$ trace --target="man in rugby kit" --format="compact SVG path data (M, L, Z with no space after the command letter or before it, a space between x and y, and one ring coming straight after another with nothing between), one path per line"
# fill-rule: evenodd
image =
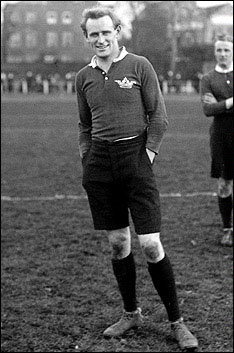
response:
M176 339L182 349L195 349L199 343L185 325L179 309L173 272L169 259L165 253L160 238L160 229L161 221L159 193L157 188L153 171L153 163L156 155L158 155L163 136L168 124L164 101L159 86L157 76L150 62L144 57L128 53L124 47L120 48L118 42L120 30L120 21L110 9L104 8L94 8L84 11L81 27L87 40L94 51L95 55L89 64L79 71L76 77L76 87L78 103L79 121L79 146L83 167L83 185L87 193L95 230L106 230L112 251L112 266L123 301L124 310L121 319L116 323L105 330L103 334L107 337L117 337L122 335L131 328L143 325L143 317L137 303L136 292L136 272L133 254L131 250L131 237L129 223L129 210L142 249L147 261L149 273L154 285L164 304Z
M233 202L233 198L232 194L233 188L233 38L228 35L220 35L215 42L215 55L217 62L215 69L202 77L201 84L201 96L204 114L208 117L214 117L210 130L211 164L211 177L218 179L218 204L223 226L223 234L220 241L221 245L226 246L233 246L233 240L232 216Z

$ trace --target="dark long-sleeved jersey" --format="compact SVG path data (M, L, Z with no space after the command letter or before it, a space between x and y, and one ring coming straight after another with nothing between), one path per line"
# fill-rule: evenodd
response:
M233 71L225 73L219 72L214 70L203 76L201 83L201 95L203 107L204 114L209 117L210 116L214 116L214 123L221 124L223 120L232 120L233 114L233 108L226 110L225 100L233 96ZM211 93L215 97L217 101L216 103L208 104L203 102L203 96L208 93Z
M113 141L122 138L130 137L141 134L147 128L147 138L146 147L158 154L162 139L168 123L164 101L160 89L157 76L151 64L146 58L125 52L127 54L120 60L114 61L107 73L102 70L97 66L88 65L79 71L76 77L76 88L78 105L79 121L79 145L81 158L89 150L91 143L91 139L96 139L109 141Z

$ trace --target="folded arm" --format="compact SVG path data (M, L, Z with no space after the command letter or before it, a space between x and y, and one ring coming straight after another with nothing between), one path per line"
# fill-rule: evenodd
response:
M210 116L217 116L217 115L225 113L233 108L233 97L228 98L217 101L211 88L210 85L209 79L207 77L203 77L201 84L200 90L201 94L201 98L203 109L204 114L209 117Z

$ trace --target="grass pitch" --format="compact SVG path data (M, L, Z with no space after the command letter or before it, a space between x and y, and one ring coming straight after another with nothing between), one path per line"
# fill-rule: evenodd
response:
M165 310L150 280L145 262L132 226L132 245L137 267L137 289L139 304L147 318L143 327L135 333L131 332L121 339L104 339L101 334L105 328L121 315L122 303L111 268L110 249L104 232L94 231L87 200L81 185L82 172L78 149L76 97L41 97L37 96L15 97L2 97L2 181L2 195L14 197L39 197L59 195L79 195L80 199L66 199L47 201L42 199L27 201L2 201L2 352L180 352L172 337ZM166 105L169 117L169 127L162 144L160 154L154 166L160 193L169 195L162 198L162 241L173 265L182 315L199 340L201 352L232 352L232 250L217 245L221 234L221 225L216 198L207 194L191 197L185 196L195 192L216 192L216 181L209 178L210 165L209 140L208 133L211 119L203 116L198 96L166 96ZM173 197L173 193L181 193L183 197Z

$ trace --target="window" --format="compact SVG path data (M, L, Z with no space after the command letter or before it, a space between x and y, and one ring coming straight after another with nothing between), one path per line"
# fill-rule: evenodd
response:
M73 21L73 16L72 12L68 11L64 11L62 14L61 19L62 17L62 23L66 25L68 25L72 23Z
M6 62L9 63L19 63L23 62L23 58L22 56L18 56L8 55L6 58Z
M55 56L53 55L45 55L44 58L44 62L47 63L53 63L55 60Z
M27 32L25 36L25 44L27 48L33 48L37 46L37 32L35 31L29 31L31 32Z
M15 11L10 15L10 18L11 22L15 23L19 23L21 21L21 17L19 12Z
M46 16L46 20L49 25L53 25L57 23L57 13L54 11L50 11L48 12L47 12Z
M25 61L29 63L33 63L38 61L39 59L39 55L37 54L26 54L25 57Z
M26 12L25 17L25 21L27 24L31 24L36 22L36 13L34 12Z
M56 32L47 32L46 35L46 46L50 48L51 47L57 47L58 45L58 33Z
M22 44L22 38L21 33L17 32L18 33L12 33L9 38L9 44L10 48L20 48Z
M73 38L73 33L71 32L63 32L62 35L62 46L64 47L68 47L72 46L74 41Z

